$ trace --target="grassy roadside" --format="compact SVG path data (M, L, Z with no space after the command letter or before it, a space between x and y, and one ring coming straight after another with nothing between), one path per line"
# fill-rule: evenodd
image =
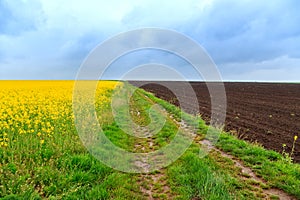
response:
M165 174L167 179L167 183L171 189L172 199L187 199L200 198L209 199L231 199L235 196L230 192L234 192L234 188L228 187L224 179L224 173L218 170L212 159L203 159L199 158L199 145L193 144L183 155L181 158L165 169ZM146 101L156 102L162 106L176 118L179 120L181 115L185 121L192 123L196 123L195 118L182 112L176 107L142 90L138 89L136 93L139 94L137 100L142 102ZM177 133L178 125L174 123L171 119L167 119L165 126L153 139L156 141L155 146L160 147L167 144L172 134ZM161 197L157 199L168 199ZM147 146L147 143L141 143L146 146Z
M182 156L182 157L167 168L167 172L168 182L171 188L176 194L176 199L234 199L238 197L242 197L242 190L237 190L240 186L235 178L228 172L223 170L214 159L210 156L203 158L199 158L199 144L194 143ZM177 120L179 120L181 116L187 123L195 123L195 119L195 118L183 112L175 106L155 97L141 89L139 92L155 102L163 106L168 112L172 113ZM207 130L203 121L197 121L196 122L200 124L199 133ZM246 197L255 199L253 194L250 192Z

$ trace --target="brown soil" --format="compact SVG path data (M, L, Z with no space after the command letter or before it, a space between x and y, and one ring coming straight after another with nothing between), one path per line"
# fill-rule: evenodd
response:
M261 144L266 148L282 152L282 145L286 143L286 152L291 152L294 136L300 137L300 84L276 83L250 83L226 82L225 85L227 100L227 106L225 126L225 130L234 133L240 138L253 142L257 142ZM209 123L211 111L211 99L205 82L192 82L190 83L196 93L198 100L199 109L195 109L195 103L186 90L186 83L178 82L168 82L177 90L176 93L183 95L177 98L172 92L158 82L154 83L140 82L131 82L135 85L147 84L141 87L146 90L153 93L158 97L166 100L178 106L178 98L185 100L181 102L181 108L185 111L192 114L199 113L206 122ZM295 143L295 150L293 155L295 162L300 163L300 138Z

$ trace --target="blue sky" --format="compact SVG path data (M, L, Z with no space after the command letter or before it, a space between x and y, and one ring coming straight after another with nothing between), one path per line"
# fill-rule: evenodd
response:
M108 38L120 32L145 27L155 27L172 29L191 37L204 47L216 64L221 74L223 80L262 81L300 81L300 0L274 0L270 1L248 0L203 0L141 1L137 0L121 1L112 0L108 1L88 0L82 1L76 0L70 1L14 0L0 0L0 79L74 79L83 60L94 47ZM136 57L130 56L124 60L124 64L133 63L142 57L139 53Z

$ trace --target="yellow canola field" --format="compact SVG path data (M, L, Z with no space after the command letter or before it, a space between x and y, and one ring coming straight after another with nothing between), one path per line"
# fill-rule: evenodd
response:
M72 108L72 98L74 83L74 81L0 81L0 148L13 148L15 144L21 145L19 144L23 142L18 140L26 138L31 138L30 141L38 141L39 145L43 145L47 140L56 134L63 134L72 132L76 132L74 126ZM101 84L98 84L96 95L97 105L102 105L109 101L109 94L117 86L119 82L111 81L101 81ZM22 135L27 135L31 137L19 137Z

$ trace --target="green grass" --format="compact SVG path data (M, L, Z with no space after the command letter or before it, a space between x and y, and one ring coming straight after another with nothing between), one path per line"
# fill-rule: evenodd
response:
M225 181L222 175L216 170L212 166L208 159L200 159L195 152L188 151L177 161L171 165L168 169L168 174L170 177L170 182L174 190L178 191L179 195L178 199L191 199L195 198L212 199L232 199L229 190Z
M1 163L2 167L1 168L0 183L1 187L0 198L10 194L11 199L51 198L52 197L66 199L93 199L96 193L99 198L97 199L110 199L127 197L130 198L135 197L138 192L138 188L132 175L117 172L105 166L85 151L78 151L76 152L68 153L64 153L57 157L52 155L50 159L44 159L42 155L40 156L35 155L33 156L37 162L27 163L29 162L23 163L19 161L7 160Z
M226 133L222 133L219 141L217 145L219 148L237 157L243 161L246 165L250 167L260 176L271 186L279 188L296 197L300 199L300 165L287 162L284 156L274 151L264 149L263 147L252 144L245 141L239 140L235 137Z

